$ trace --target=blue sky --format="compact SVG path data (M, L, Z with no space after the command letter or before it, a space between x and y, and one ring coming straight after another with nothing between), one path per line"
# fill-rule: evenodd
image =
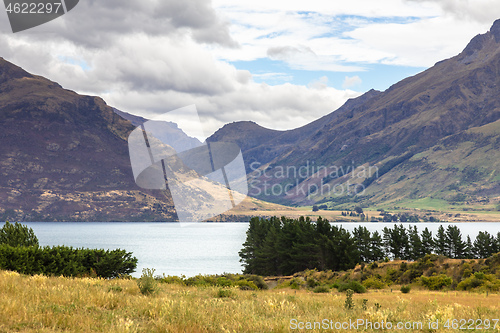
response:
M314 70L299 70L290 68L284 61L263 58L250 61L235 61L231 62L236 68L251 71L254 81L258 83L266 83L270 85L279 85L287 82L292 84L305 86L312 85L316 82L323 83L330 87L338 89L350 88L357 91L364 92L373 89L384 91L393 84L405 78L416 74L427 69L427 67L415 66L407 66L361 63L351 63L349 65L362 67L363 71L342 72ZM351 85L345 86L346 77L349 78L357 77L361 80L354 80Z
M195 103L207 135L230 122L249 120L268 128L289 129L302 126L337 109L349 98L354 98L371 89L383 90L404 78L419 73L439 61L460 53L475 35L487 32L495 19L500 18L500 7L497 0L329 0L290 0L286 1L270 0L142 0L81 1L71 12L46 24L13 35L5 12L0 13L0 56L35 74L42 75L78 93L101 96L108 104L123 111L149 118Z
M255 82L276 85L286 83L308 86L318 82L337 89L351 89L362 92L374 89L383 91L393 84L409 76L414 75L426 69L428 67L418 65L410 66L385 64L381 61L363 61L359 62L351 61L347 58L333 59L331 61L347 67L357 68L357 70L348 70L344 71L330 70L327 65L324 69L304 69L280 59L275 59L269 56L252 60L234 61L228 61L237 68L251 72ZM403 25L416 22L422 19L418 17L367 17L351 15L340 15L330 16L310 11L299 11L290 15L296 15L305 22L311 21L311 24L318 26L318 35L311 34L310 40L320 41L331 38L355 42L354 38L350 37L348 33L362 26L377 24L392 24ZM274 40L286 35L293 36L293 32L284 31L272 32L254 38L258 40ZM232 24L238 25L238 21L234 20ZM247 25L247 29L252 29L252 25Z

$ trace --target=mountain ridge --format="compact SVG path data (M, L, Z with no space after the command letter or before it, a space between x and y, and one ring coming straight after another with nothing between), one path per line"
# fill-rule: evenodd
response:
M401 190L398 186L398 194L384 195L383 185L387 187L388 178L394 177L398 168L409 167L424 152L430 149L447 137L454 136L458 137L471 129L493 123L500 118L500 101L498 97L500 82L500 20L496 20L489 32L474 37L460 54L440 62L425 71L396 83L383 92L368 92L317 121L323 125L315 128L309 124L300 128L284 132L279 137L268 140L258 147L244 147L243 154L248 169L255 172L250 178L258 184L258 198L280 203L302 205L307 204L344 202L347 198L337 198L326 195L293 195L289 192L301 192L301 186L311 188L322 185L325 177L310 175L304 179L298 179L298 185L291 188L289 184L295 180L290 177L274 177L263 179L262 174L269 176L269 169L281 170L292 167L297 168L304 167L306 162L318 166L377 166L385 173L373 181L365 177L356 181L367 186L365 195L348 198L367 205L412 197L411 183L404 186L411 189ZM443 180L439 188L430 189L424 185L418 198L428 191L427 195L437 195L448 199L451 194L443 190L450 185L450 180ZM466 186L458 192L474 198L471 189L475 186L479 188L488 187L488 181L484 179L478 183ZM278 195L261 195L265 186L290 189ZM345 184L349 180L341 175L327 180L330 186ZM483 171L496 172L496 163L492 163ZM255 170L249 166L256 161L260 161L260 167ZM224 141L224 134L220 131L216 139ZM269 156L266 151L276 151L282 153ZM284 143L278 140L286 138L297 138ZM475 160L470 162L476 168L482 168ZM442 174L452 175L447 170L440 170ZM492 199L497 200L498 194L495 190ZM243 136L236 141L246 141ZM420 161L422 167L426 167L424 161ZM490 187L496 188L494 181ZM489 152L496 156L497 152ZM458 171L464 172L464 167ZM399 174L397 179L404 176Z
M43 77L31 74L2 58L0 62L0 123L2 144L0 148L0 219L46 221L171 220L175 218L172 202L159 192L143 190L136 186L131 171L126 140L129 133L135 126L118 115L100 97L82 96L72 91L64 89L58 84Z

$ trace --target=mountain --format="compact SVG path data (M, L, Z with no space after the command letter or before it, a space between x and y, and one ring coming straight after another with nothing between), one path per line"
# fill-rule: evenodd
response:
M250 194L263 200L294 205L321 203L331 207L354 202L367 206L378 204L393 205L432 198L453 204L460 203L481 203L492 205L500 199L500 54L500 20L496 20L488 33L476 36L459 55L437 63L426 71L401 81L382 92L372 90L357 98L350 100L337 110L310 124L290 131L273 131L248 122L228 124L214 134L208 141L237 141L242 148L252 190Z
M131 169L127 143L127 136L135 128L129 121L121 117L99 97L83 96L71 91L63 89L60 85L45 78L31 74L5 60L0 58L0 173L0 220L48 221L125 221L172 220L176 218L171 199L162 192L142 190L135 184Z

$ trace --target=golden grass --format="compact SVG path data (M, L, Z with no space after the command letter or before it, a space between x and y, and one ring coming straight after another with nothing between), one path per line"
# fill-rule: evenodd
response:
M35 276L31 277L0 270L0 332L202 332L290 332L290 319L296 319L302 322L317 322L325 319L341 322L360 319L374 321L422 321L425 329L429 320L466 319L490 319L500 318L500 297L497 293L488 295L460 292L446 292L412 291L407 295L388 289L354 296L355 310L344 310L345 294L333 292L326 294L315 294L310 291L285 289L262 291L243 291L234 289L231 298L216 298L218 288L187 287L173 284L161 284L161 291L155 296L142 296L134 280L113 280ZM364 298L369 299L366 311L361 308L361 303ZM495 330L480 330L484 332L500 332L500 323ZM382 307L377 311L374 303L379 303ZM407 332L418 332L422 330L403 330ZM457 330L440 330L438 332L449 332Z

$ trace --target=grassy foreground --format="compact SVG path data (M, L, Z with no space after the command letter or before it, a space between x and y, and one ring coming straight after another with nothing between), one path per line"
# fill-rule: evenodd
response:
M458 330L442 328L447 319L487 319L491 320L500 318L500 295L459 292L437 292L413 290L408 294L402 294L399 289L375 291L353 296L354 310L345 310L346 294L334 292L318 294L305 290L279 289L259 291L232 289L221 289L217 287L189 287L176 284L161 284L159 293L152 296L145 296L141 294L134 280L29 276L7 271L0 271L0 332L224 332L291 332L291 320L295 318L298 322L321 322L324 318L334 323L362 319L373 322L423 322L423 329L404 329L405 332L434 332L428 326L429 321L440 321L438 332L454 332ZM483 332L500 332L500 322L496 328L477 330ZM362 299L368 299L366 309L362 305ZM340 331L334 328L323 331ZM350 328L341 331L355 331Z

